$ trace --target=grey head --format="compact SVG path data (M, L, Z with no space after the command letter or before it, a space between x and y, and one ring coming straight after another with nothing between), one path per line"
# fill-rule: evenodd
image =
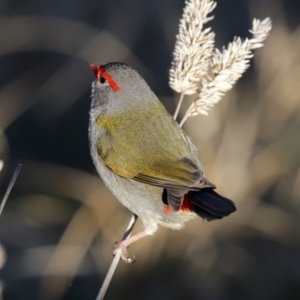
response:
M99 113L105 113L109 114L122 111L124 112L140 105L145 105L150 101L158 101L157 98L140 74L130 66L124 63L114 62L104 64L91 64L90 67L93 71L97 79L92 83L92 93L91 95L92 99L91 110L97 111Z

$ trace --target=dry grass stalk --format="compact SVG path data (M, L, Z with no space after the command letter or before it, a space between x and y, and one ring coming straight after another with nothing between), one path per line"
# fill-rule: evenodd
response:
M181 94L174 116L176 120L182 102L185 95L194 94L198 91L200 81L202 84L202 88L197 98L192 104L186 113L180 124L181 127L188 117L196 115L200 113L207 115L207 111L222 98L225 92L231 89L234 84L241 76L249 66L249 60L253 57L252 50L263 46L262 42L266 39L271 29L271 20L268 18L261 22L261 21L254 19L252 31L250 31L253 35L252 39L246 39L243 43L240 38L235 38L233 42L229 44L227 49L224 48L222 52L214 48L214 39L215 35L210 28L203 29L203 25L213 18L208 16L216 6L216 2L209 0L188 0L184 9L183 15L179 24L179 33L176 37L175 49L173 53L174 57L170 71L169 83L172 89ZM121 257L117 254L114 260L98 295L97 299L103 299L118 263ZM125 233L130 235L135 223L131 226L131 220ZM215 78L210 78L208 75L209 68L213 73Z
M203 25L214 18L207 15L212 12L216 5L215 1L205 0L192 0L186 2L186 6L179 24L179 33L176 37L175 49L173 53L174 57L170 71L170 77L169 84L177 93L193 94L197 91L199 80L206 74L209 67L209 63L214 47L214 40L215 34L208 28L203 30Z
M255 19L254 18L252 30L249 31L254 35L251 39L247 39L243 41L238 37L234 38L233 42L229 43L228 48L223 48L222 52L215 48L211 61L211 68L215 78L208 77L201 80L202 87L197 99L193 102L187 111L181 123L182 125L188 117L200 114L208 115L208 110L221 100L225 93L231 89L238 79L239 79L249 66L249 62L253 55L252 50L263 46L262 42L266 39L271 29L271 20L268 18L262 21Z
M200 114L208 115L208 110L221 100L225 93L229 91L249 66L249 62L253 55L252 50L263 46L263 42L267 37L272 27L270 17L262 21L254 19L251 31L253 38L242 41L240 37L235 37L233 41L221 52L217 49L214 50L214 39L215 35L210 28L203 29L203 25L213 18L208 16L216 6L216 2L207 0L188 0L182 18L179 25L179 33L176 38L175 49L173 55L174 57L170 71L169 82L171 88L181 94L174 116L176 120L182 102L185 95L195 94L200 89L198 96L186 112L180 124L182 126L188 117ZM213 73L213 77L208 75L209 70Z

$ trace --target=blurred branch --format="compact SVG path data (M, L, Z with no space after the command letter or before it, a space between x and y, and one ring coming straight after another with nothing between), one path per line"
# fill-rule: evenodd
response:
M3 198L0 207L0 217L2 213L5 205L12 189L17 178L21 169L22 165L23 164L18 164L18 165L9 184L9 185ZM0 160L0 164L2 162L2 167L3 165L3 161L1 161Z
M48 104L52 106L43 117L48 116L51 120L55 117L62 114L76 101L85 93L90 79L77 70L81 59L88 63L99 60L99 53L107 53L106 49L112 49L106 54L107 59L112 59L117 56L120 60L133 60L145 74L149 71L142 62L133 53L128 46L123 43L113 35L105 30L100 30L84 23L64 18L31 16L29 17L3 17L0 21L0 56L15 53L27 51L42 51L58 53L69 56L72 58L53 74L46 74L47 78L41 82L39 81L41 76L36 76L36 73L46 75L39 68L47 69L47 65L44 64L25 73L17 76L1 90L0 105L0 125L4 130L22 114L41 99L47 99L50 94L53 101ZM37 85L32 88L28 84L32 75ZM78 41L74 48L74 40ZM65 79L72 77L72 80Z
M60 240L49 262L40 285L38 299L60 299L66 290L69 283L78 269L98 231L98 226L95 225L96 220L93 215L92 210L87 207L84 203L77 211L68 225L68 226Z

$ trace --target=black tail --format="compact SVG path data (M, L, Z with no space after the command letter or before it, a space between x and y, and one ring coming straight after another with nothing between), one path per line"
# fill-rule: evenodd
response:
M234 202L218 194L214 190L206 188L208 189L202 189L198 191L189 193L189 198L193 206L193 209L195 213L204 219L208 221L214 220L216 219L220 219L230 214L236 210Z

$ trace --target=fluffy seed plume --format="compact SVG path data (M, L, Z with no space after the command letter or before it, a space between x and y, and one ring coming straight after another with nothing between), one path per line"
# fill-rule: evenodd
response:
M247 39L243 42L238 36L234 38L233 42L229 43L228 48L223 48L222 52L216 49L213 54L211 62L211 66L214 77L213 79L209 78L204 78L201 83L202 84L202 88L196 100L191 105L186 114L186 118L193 115L201 114L208 115L208 110L221 100L225 93L231 89L238 79L239 79L249 66L249 62L253 55L252 50L263 46L262 42L266 39L271 29L271 20L268 18L262 21L254 19L253 23L253 27L250 31L253 35L252 39Z
M173 54L174 58L170 69L169 84L172 89L179 93L189 94L193 94L197 92L198 84L201 79L207 72L214 47L214 38L215 34L208 28L203 30L203 25L214 18L207 15L212 12L216 5L215 1L207 0L188 0L184 9L183 15L179 24L179 33L176 37L175 49Z
M190 95L198 92L198 96L188 109L180 124L182 126L188 117L200 114L208 115L209 109L219 102L227 91L229 91L246 70L249 66L249 62L253 55L252 50L263 46L263 43L269 34L272 27L270 17L262 21L254 19L251 31L253 38L242 40L236 36L226 49L225 46L221 52L217 49L214 50L214 39L215 35L210 28L203 29L203 25L214 17L208 16L216 6L216 2L209 0L186 0L185 5L184 12L179 24L179 33L176 37L175 49L173 54L174 58L171 67L169 75L169 86L181 95L173 118L176 119L185 95ZM209 77L208 72L213 75Z

